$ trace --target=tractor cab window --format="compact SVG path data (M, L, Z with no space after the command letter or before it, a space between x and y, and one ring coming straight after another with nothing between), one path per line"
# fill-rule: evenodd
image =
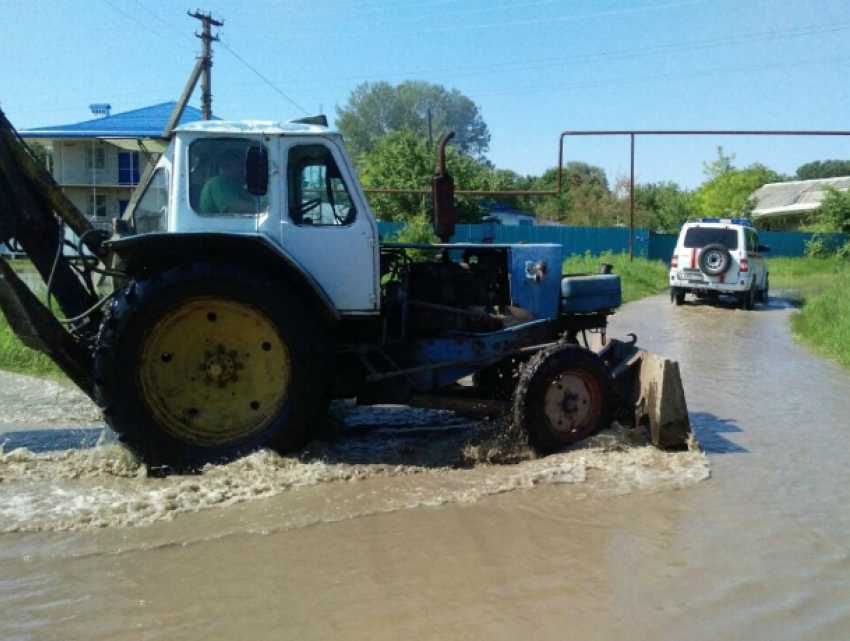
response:
M244 138L226 137L228 138L201 138L192 143L189 148L189 189L190 203L193 210L202 215L214 216L227 215L257 215L268 210L268 195L256 196L251 194L247 187L246 164L249 148L263 146L256 141Z
M330 149L322 145L300 145L291 148L288 154L287 184L289 213L291 219L296 225L319 226L340 226L352 224L356 216L356 209Z
M154 173L143 194L137 203L133 215L136 232L142 234L166 231L168 215L168 182L165 168L159 168Z

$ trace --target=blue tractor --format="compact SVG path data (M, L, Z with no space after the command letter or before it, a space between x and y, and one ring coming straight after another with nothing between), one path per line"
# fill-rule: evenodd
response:
M450 244L454 229L454 185L445 168L445 138L441 144L441 169L433 181L434 230L442 242L432 245L383 242L341 137L321 122L206 121L180 127L142 184L111 238L95 231L32 160L3 117L0 130L0 192L9 195L0 209L0 239L28 254L44 277L66 318L60 321L25 288L6 262L0 258L0 307L24 342L50 355L103 409L105 419L125 444L148 464L181 471L229 460L263 447L286 451L302 446L314 433L319 417L332 399L355 399L358 404L402 404L510 419L540 455L558 451L618 421L648 431L654 445L682 448L691 432L677 364L605 336L608 318L621 303L620 280L616 274L562 275L563 247L552 244ZM64 236L54 211L80 238L76 260L62 251ZM103 297L91 276L99 270L112 278L115 290Z

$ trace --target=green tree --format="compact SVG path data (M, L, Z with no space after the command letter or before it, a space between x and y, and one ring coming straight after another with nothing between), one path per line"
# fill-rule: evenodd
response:
M784 181L788 178L760 164L756 163L744 169L729 168L716 175L701 186L697 191L694 197L697 212L701 215L707 217L715 217L725 215L748 215L752 210L754 204L751 199L753 192L764 184Z
M635 186L636 217L639 225L655 232L672 233L678 232L684 222L696 214L695 209L694 196L692 192L682 190L675 182L659 182Z
M602 168L581 162L569 162L564 166L562 190L558 196L538 197L534 203L534 210L540 218L563 224L582 226L607 226L618 223L616 208L611 205L617 201L616 194L609 189L608 180ZM536 190L554 190L557 185L557 168L550 168L541 176L532 181L532 188Z
M35 158L43 167L49 171L51 170L52 160L52 149L47 147L35 141L30 141L26 143Z
M850 160L828 160L824 161L816 161L804 164L797 168L795 178L799 180L819 179L844 176L850 176Z
M724 151L722 146L718 146L716 150L717 152L717 157L713 162L709 163L703 162L703 173L710 179L716 178L730 171L734 168L733 163L737 155L733 153L724 156Z
M826 233L850 233L850 191L840 191L827 186L825 196L819 207L810 214L808 222L805 227L807 231Z
M336 125L345 138L347 147L358 163L361 156L372 151L383 137L394 131L408 131L425 141L428 137L428 112L430 108L434 143L434 147L442 134L452 131L457 132L453 142L461 151L481 159L489 148L490 134L476 104L456 89L449 90L442 86L421 81L407 81L395 86L386 82L364 83L355 88L344 107L336 107Z
M427 142L409 131L396 131L381 138L372 151L361 156L360 179L364 188L393 189L430 189L432 176L436 173L438 166L438 152L436 148L429 148ZM456 189L480 190L503 189L514 189L513 183L518 177L512 172L496 172L487 165L449 146L446 155L447 168L454 180ZM369 198L370 205L377 218L384 221L406 221L431 210L430 195L371 194ZM472 197L456 197L458 222L476 222L481 216L480 199Z

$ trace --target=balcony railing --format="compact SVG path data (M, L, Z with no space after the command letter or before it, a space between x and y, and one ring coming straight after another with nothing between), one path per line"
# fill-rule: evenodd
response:
M55 178L60 185L75 185L119 187L120 186L133 187L139 183L140 174L138 170L110 168L106 169L87 169L83 167L66 167L56 172Z

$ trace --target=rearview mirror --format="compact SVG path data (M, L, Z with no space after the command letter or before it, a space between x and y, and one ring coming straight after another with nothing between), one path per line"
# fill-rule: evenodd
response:
M759 245L758 248L758 252L763 253L770 252L771 250L770 246L766 245Z
M250 194L254 196L262 196L266 195L268 187L269 164L268 159L268 152L266 148L262 146L253 146L248 149L246 157L246 177L247 189Z

